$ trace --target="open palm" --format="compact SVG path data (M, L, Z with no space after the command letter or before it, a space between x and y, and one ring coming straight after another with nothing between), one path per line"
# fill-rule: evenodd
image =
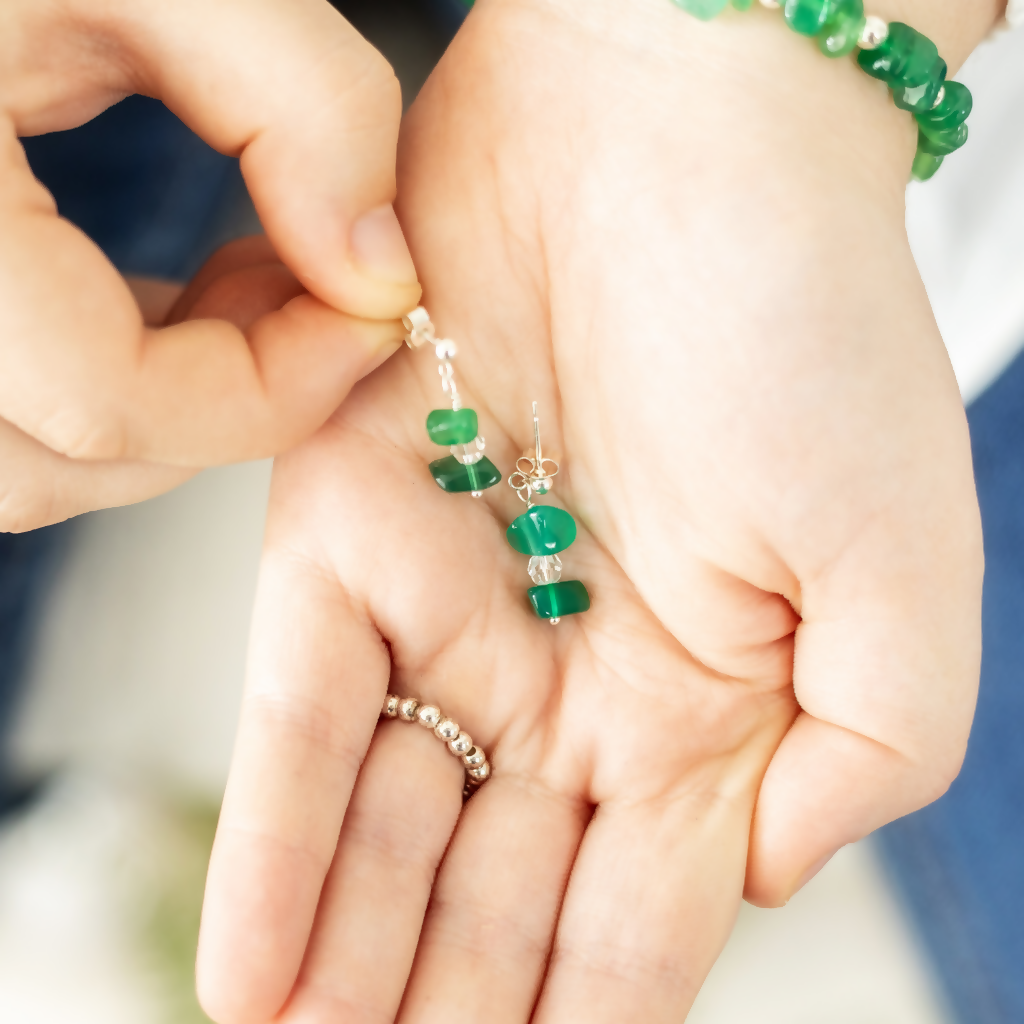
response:
M539 401L546 448L563 466L550 497L578 519L579 539L563 554L564 576L585 581L594 606L552 628L528 608L526 561L503 536L522 506L504 482L478 499L439 491L426 466L439 455L422 430L427 411L444 405L432 354L404 350L360 384L325 428L277 464L240 739L211 868L200 956L200 993L217 1021L647 1021L680 1021L726 937L741 897L778 904L836 847L936 796L956 773L969 724L976 675L980 554L965 427L956 389L901 230L899 164L908 145L900 122L852 77L844 85L889 134L894 170L852 160L843 137L823 136L812 110L764 131L779 102L749 99L748 132L736 131L739 86L711 59L719 31L652 4L634 34L604 31L601 8L497 0L474 12L413 109L405 128L401 211L439 331L459 342L459 386L506 478L532 439L531 401ZM376 719L387 690L441 706L490 754L495 774L462 808L460 767L425 729ZM729 27L749 53L781 52L792 76L819 72L759 14Z

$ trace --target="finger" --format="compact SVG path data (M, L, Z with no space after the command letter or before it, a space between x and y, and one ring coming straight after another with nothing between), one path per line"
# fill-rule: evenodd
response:
M354 320L305 293L248 323L253 307L233 302L245 331L225 320L198 320L155 331L145 328L126 284L85 237L54 215L52 203L31 177L17 141L10 136L0 156L0 173L18 186L0 198L0 326L9 342L0 352L0 415L61 454L88 459L138 459L197 467L272 454L293 445L324 422L356 381L389 355L400 341L402 327L394 322ZM231 313L231 305L222 294L217 312Z
M179 294L167 313L164 323L174 324L191 319L224 319L244 329L262 316L281 307L306 291L294 276L282 263L265 235L253 235L237 239L222 246L209 258Z
M758 906L780 906L817 873L842 846L854 842L888 822L926 804L942 794L952 777L933 771L880 742L802 712L773 759L762 786L751 842L745 897Z
M427 730L404 723L390 722L380 725L360 774L341 832L337 852L322 894L306 958L292 998L280 1019L283 1024L337 1020L352 1024L374 1024L395 1019L414 957L435 874L461 810L464 769Z
M754 783L749 777L738 785L633 804L601 805L588 829L568 887L548 976L533 1020L538 1024L575 1020L596 1024L640 1020L653 1024L682 1021L729 934L740 902Z
M254 615L247 684L234 756L208 875L197 966L198 992L206 1012L221 1024L270 1019L281 1009L295 983L357 771L376 725L390 667L387 651L367 618L330 574L276 538L273 499Z
M18 533L59 522L89 511L135 503L172 489L193 475L193 470L149 463L127 462L78 462L51 450L5 421L0 420L0 465L4 466L0 480L0 532Z
M127 276L126 281L138 306L144 322L147 326L159 326L165 323L171 310L180 297L183 289L180 284L157 278L134 276Z
M32 134L78 124L118 97L138 91L157 97L218 151L241 156L243 172L262 222L282 258L311 292L334 307L359 317L394 319L416 305L420 287L391 203L395 195L395 155L401 110L400 88L389 65L330 5L322 0L185 0L176 4L131 0L73 0L59 5L17 4L18 30L3 34L0 94L20 134Z
M912 526L885 515L835 566L804 586L803 621L796 633L793 690L803 710L777 750L763 779L752 831L746 898L760 906L782 905L840 847L941 796L958 772L966 747L976 694L980 658L981 550L976 508L955 496L948 502L936 501L942 530L929 523L930 513Z
M440 1024L451 1020L454 1007L465 1020L487 1020L496 1024L524 1024L529 1018L547 961L559 907L573 860L590 808L521 778L501 776L499 772L469 801L439 876L399 1020L401 1024Z

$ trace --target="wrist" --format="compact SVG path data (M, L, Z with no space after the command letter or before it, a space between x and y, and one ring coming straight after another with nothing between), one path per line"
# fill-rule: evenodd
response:
M724 134L747 132L750 166L763 160L763 172L771 175L778 149L817 167L819 180L834 180L838 188L847 172L859 173L902 199L915 149L918 128L911 114L894 106L887 88L857 67L855 57L827 60L810 39L786 30L778 11L764 10L757 2L749 12L728 8L713 21L701 21L663 0L491 0L486 9L518 9L553 17L568 27L575 38L573 55L564 63L593 68L621 83L625 102L634 102L638 115L648 120L660 106L665 114L665 130L699 144L716 141L707 131L691 132L695 117ZM931 33L944 56L950 52L950 75L1002 15L1005 0L866 0L865 8L887 20L907 19L909 25L922 9L928 12L925 34ZM534 32L541 52L546 29L538 26Z
M1006 0L866 0L865 7L887 21L899 21L911 26L935 42L941 55L949 64L949 78L953 77L971 53L1003 19L1007 5Z

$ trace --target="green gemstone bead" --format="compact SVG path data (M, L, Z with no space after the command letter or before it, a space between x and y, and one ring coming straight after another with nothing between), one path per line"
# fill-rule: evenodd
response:
M536 586L528 589L529 599L537 616L543 619L557 618L586 611L590 608L590 597L583 583L579 579Z
M534 506L514 520L507 530L506 535L511 546L520 553L534 556L553 555L570 546L576 538L577 529L575 521L569 513L555 506Z
M677 5L687 12L701 20L710 21L719 14L727 5L730 0L673 0Z
M808 36L816 36L825 25L834 6L833 0L785 0L783 12L786 23L797 33Z
M470 443L478 434L478 417L474 409L464 408L459 410L445 409L435 409L429 413L426 422L426 427L429 438L436 444L445 446Z
M828 57L841 57L850 54L857 46L866 20L864 9L863 0L837 0L822 29L817 38L819 49Z
M915 157L911 174L914 180L922 182L929 180L937 171L943 162L944 157L930 154L919 150Z
M973 98L969 89L959 82L947 81L944 85L945 92L941 101L933 108L914 115L921 126L937 129L953 128L965 122L973 107Z
M754 0L731 0L731 6L738 11L747 11L753 6Z
M898 86L893 89L893 98L897 107L915 113L926 112L932 108L944 83L947 67L946 62L940 58L935 64L927 81L919 85L913 86Z
M490 460L484 457L474 464L464 465L452 455L429 463L429 469L439 487L448 493L458 493L484 490L501 481L501 474Z
M868 74L885 82L891 86L917 86L927 82L939 58L937 47L932 41L908 25L898 22L891 22L888 27L888 35L879 47L873 50L861 50L857 59L860 66Z
M935 156L945 156L956 151L966 143L968 136L968 125L964 123L953 128L936 130L930 127L919 126L918 151Z

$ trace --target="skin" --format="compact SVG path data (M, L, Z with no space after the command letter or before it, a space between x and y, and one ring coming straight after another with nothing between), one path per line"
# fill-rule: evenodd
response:
M397 318L417 301L421 288L394 212L396 144L401 110L399 87L388 64L323 0L184 0L8 0L0 10L0 409L0 530L20 532L95 508L136 501L172 487L199 467L274 454L297 443L322 425L357 380L387 357L401 340ZM52 198L32 176L17 137L76 127L132 92L158 97L218 151L241 158L242 171L271 243L258 254L222 253L165 325L146 319L127 284L85 235L58 216Z
M320 432L276 464L239 738L210 870L197 970L203 1007L220 1024L483 1020L498 1023L681 1021L729 932L740 900L779 906L839 847L941 795L960 767L978 679L982 555L965 414L903 230L903 197L914 145L910 119L849 61L830 62L760 9L701 25L660 0L486 0L475 9L407 118L400 153L400 212L440 335L457 339L459 391L479 415L488 455L506 474L531 442L530 401L539 401L546 452L562 463L549 503L569 509L580 527L562 576L586 581L594 607L551 628L528 610L526 563L502 534L523 507L504 483L477 500L440 492L425 465L441 455L422 430L427 410L444 405L431 351L402 351L362 382ZM423 728L377 718L387 690L442 706L490 754L495 774L460 812L461 770ZM933 34L954 69L996 18L995 4L906 4L889 11Z

